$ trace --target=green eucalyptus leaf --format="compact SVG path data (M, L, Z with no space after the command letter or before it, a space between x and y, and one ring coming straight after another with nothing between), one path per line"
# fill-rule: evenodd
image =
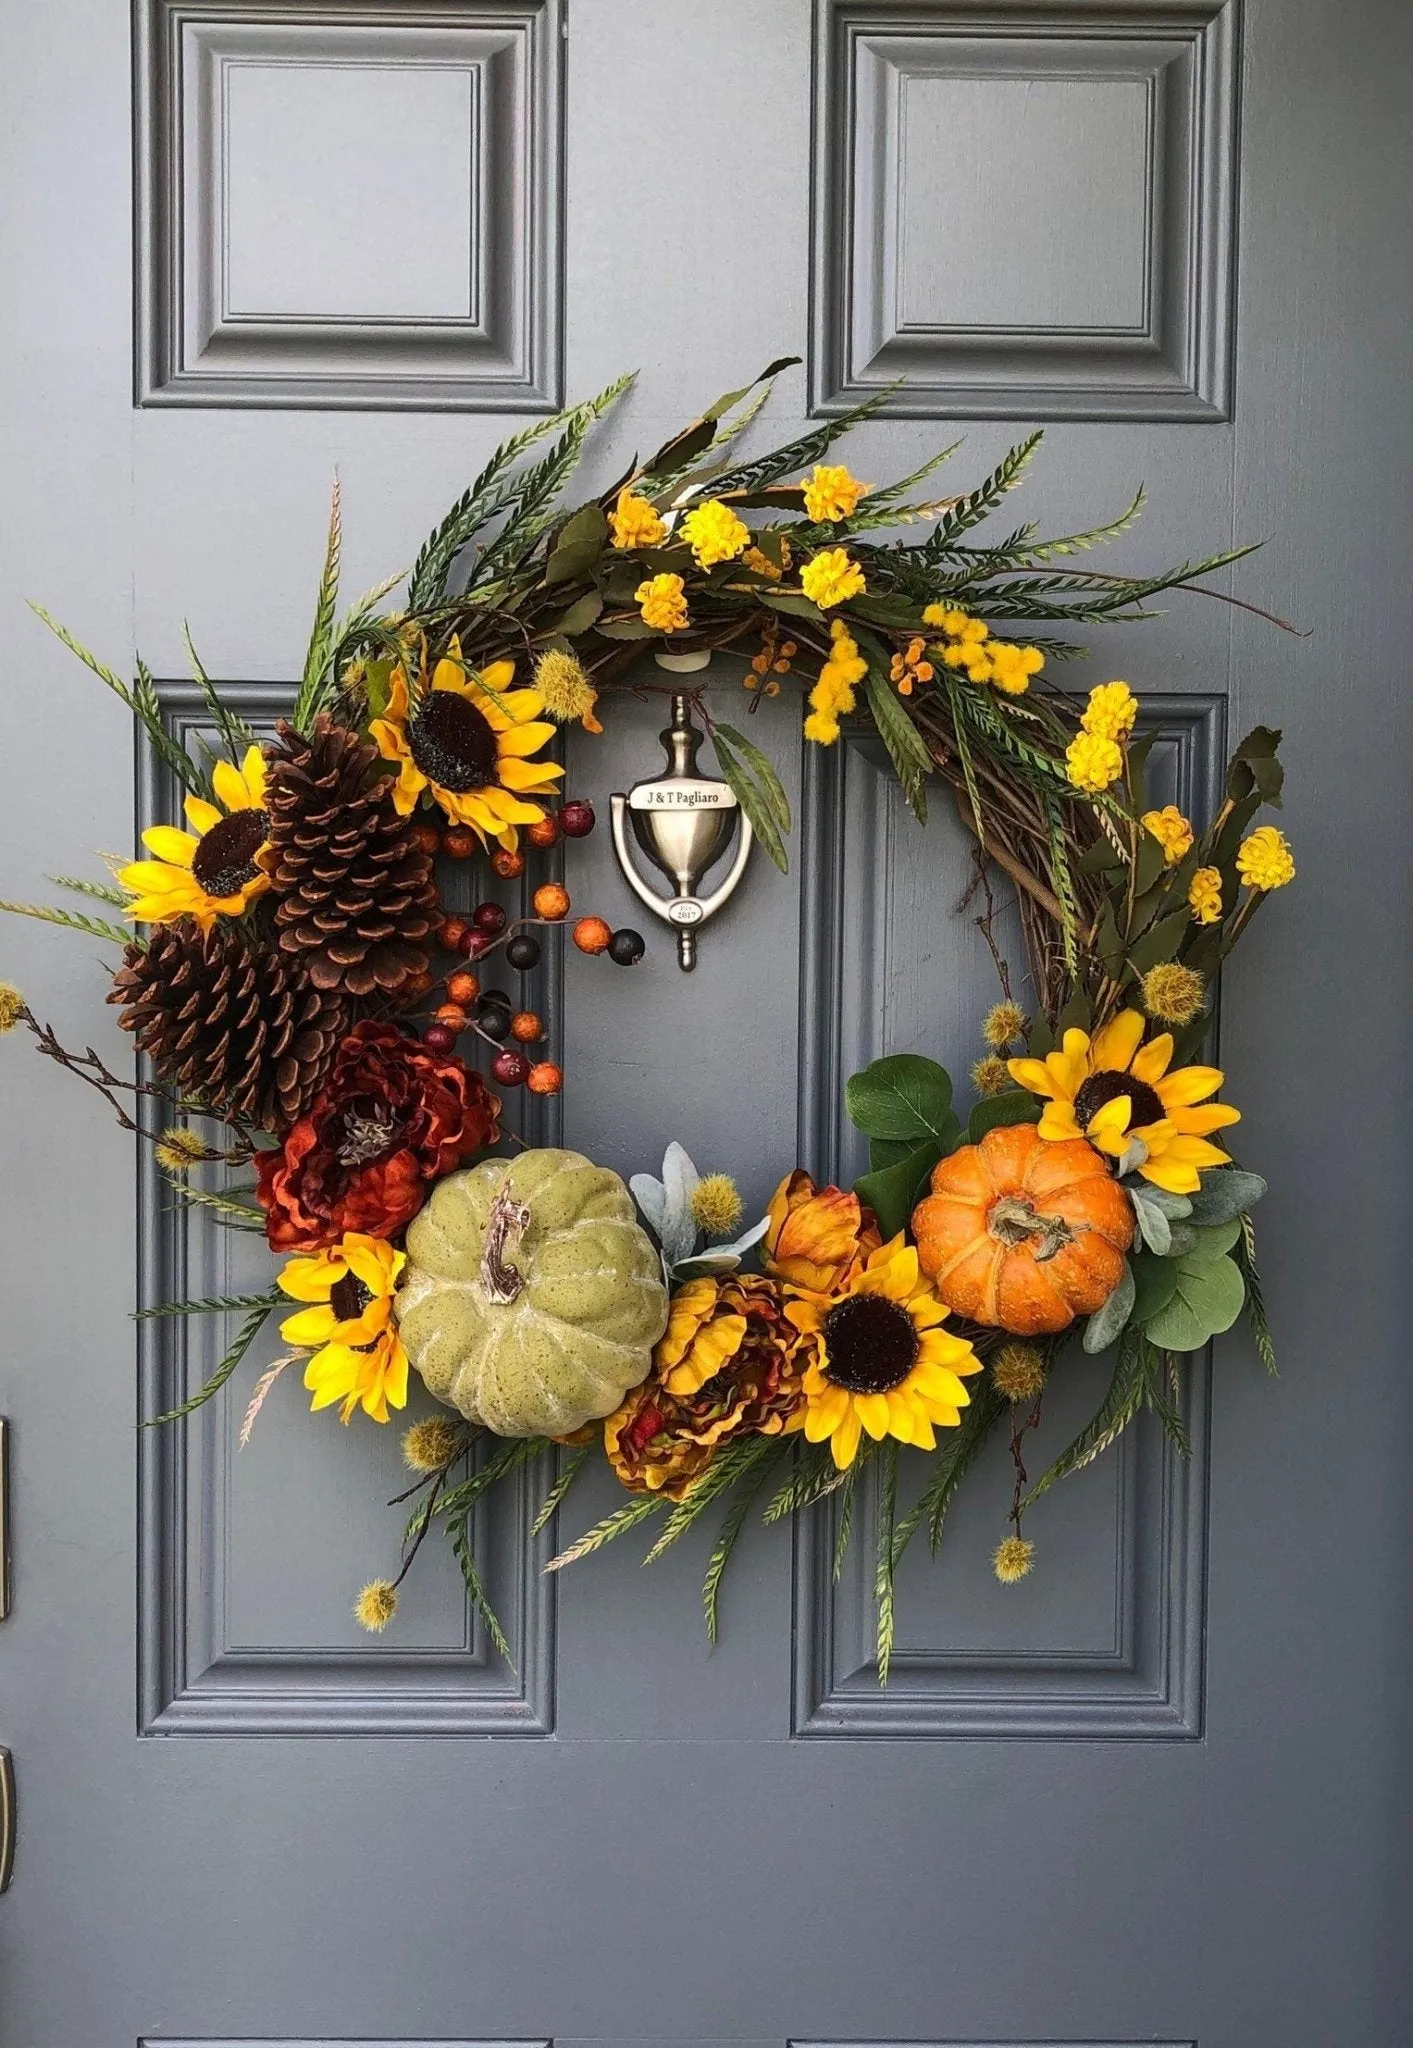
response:
M1233 1167L1210 1169L1202 1174L1200 1191L1190 1199L1192 1220L1199 1225L1223 1224L1248 1212L1267 1191L1268 1183L1259 1175Z
M1241 1234L1241 1219L1239 1214L1214 1225L1195 1228L1196 1243L1188 1255L1195 1261L1209 1263L1223 1256L1233 1248Z
M1161 1349L1184 1352L1200 1349L1210 1338L1230 1328L1240 1314L1245 1300L1245 1286L1239 1268L1224 1254L1211 1259L1191 1254L1176 1262L1176 1284L1169 1301L1146 1322L1146 1336Z
M873 1211L886 1241L906 1228L915 1206L925 1191L929 1175L947 1150L944 1141L931 1139L911 1149L903 1159L890 1166L863 1176L855 1183L854 1192L862 1203Z
M1145 1324L1164 1308L1175 1292L1178 1278L1177 1261L1141 1253L1134 1256L1131 1262L1135 1283L1135 1298L1131 1319L1137 1325Z
M995 1096L984 1098L975 1104L968 1119L967 1139L970 1144L977 1144L989 1130L1017 1124L1039 1122L1044 1106L1037 1098L1022 1090L1010 1090Z
M1088 1319L1082 1337L1082 1347L1086 1353L1097 1354L1116 1342L1128 1322L1135 1303L1136 1285L1133 1270L1125 1261L1122 1277L1107 1300Z
M936 1062L916 1054L897 1054L874 1061L869 1067L850 1077L846 1085L846 1109L853 1124L871 1138L912 1139L917 1145L928 1139L943 1140L955 1123L952 1108L952 1084L948 1072Z

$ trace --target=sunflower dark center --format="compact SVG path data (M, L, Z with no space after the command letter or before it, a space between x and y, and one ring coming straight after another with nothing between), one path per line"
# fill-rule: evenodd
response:
M439 690L428 693L408 729L408 744L414 763L429 780L454 793L465 793L486 787L496 782L497 736L484 714L471 702L453 691Z
M220 899L234 896L260 873L255 856L265 839L268 823L264 810L247 809L231 813L201 836L192 860L192 874L208 897Z
M885 1393L902 1384L918 1360L918 1338L911 1318L902 1306L879 1295L854 1295L837 1304L825 1318L826 1376L834 1384L853 1394Z
M372 1290L350 1270L331 1289L329 1300L337 1320L341 1322L356 1320L372 1299Z
M1165 1112L1161 1098L1152 1086L1128 1073L1111 1070L1102 1070L1087 1078L1076 1092L1073 1104L1076 1120L1081 1130L1085 1130L1093 1116L1107 1103L1121 1096L1130 1098L1129 1128L1134 1130L1163 1120Z

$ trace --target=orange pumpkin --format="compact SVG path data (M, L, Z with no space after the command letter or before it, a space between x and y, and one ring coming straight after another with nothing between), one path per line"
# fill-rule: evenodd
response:
M915 1209L912 1224L922 1268L946 1306L978 1323L1027 1336L1056 1332L1100 1308L1119 1282L1134 1229L1132 1208L1101 1155L1083 1139L1047 1142L1030 1123L996 1128L941 1162L932 1173L931 1192Z

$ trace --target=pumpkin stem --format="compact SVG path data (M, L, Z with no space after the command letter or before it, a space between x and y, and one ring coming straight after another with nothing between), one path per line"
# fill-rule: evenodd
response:
M494 1198L488 1221L480 1271L481 1287L488 1301L497 1305L507 1305L513 1302L523 1290L526 1283L518 1268L506 1256L513 1240L517 1243L530 1222L531 1212L529 1206L515 1201L508 1176Z
M1048 1262L1076 1239L1078 1233L1063 1216L1039 1214L1027 1198L1016 1196L1004 1196L993 1205L987 1217L987 1228L990 1235L1008 1248L1016 1248L1034 1239L1034 1256L1037 1263Z

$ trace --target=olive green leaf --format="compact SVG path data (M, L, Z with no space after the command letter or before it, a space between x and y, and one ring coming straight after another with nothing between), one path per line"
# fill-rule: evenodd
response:
M967 1126L967 1141L975 1145L992 1129L1023 1123L1038 1123L1044 1106L1039 1099L1022 1090L1011 1090L978 1101L971 1110Z
M882 1058L849 1078L846 1087L846 1109L853 1124L871 1138L912 1141L916 1145L930 1139L949 1143L956 1130L950 1074L936 1062L916 1054L898 1054Z
M855 1183L854 1192L862 1203L873 1211L886 1240L906 1228L915 1207L925 1192L929 1176L947 1149L940 1139L930 1139L910 1149L900 1161L864 1175Z

